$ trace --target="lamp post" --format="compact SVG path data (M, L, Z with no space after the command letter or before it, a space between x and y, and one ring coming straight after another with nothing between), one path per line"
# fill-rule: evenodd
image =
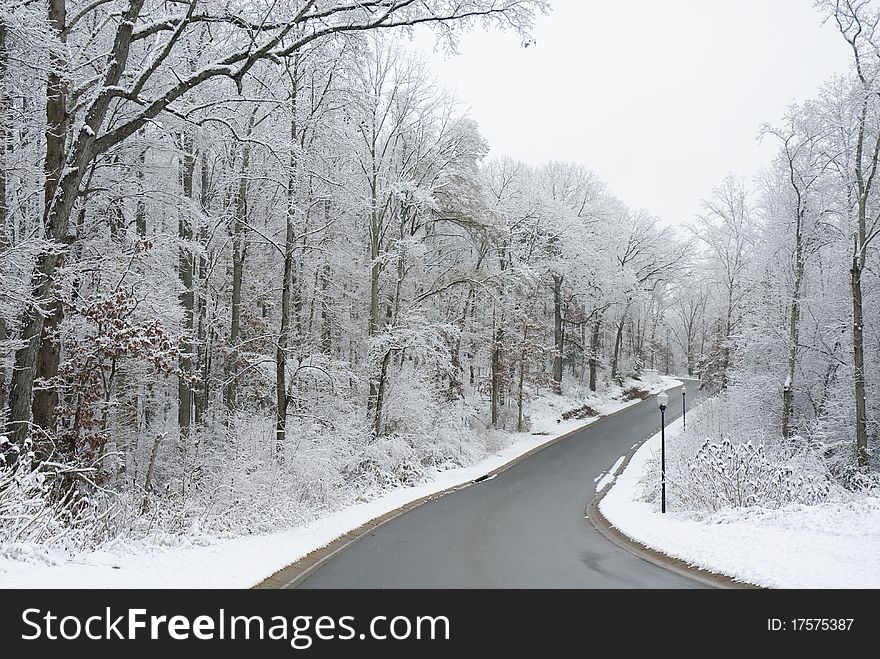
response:
M686 385L683 384L681 394L682 392L682 429L686 428Z
M661 414L661 513L666 513L666 480L665 457L665 413L669 399L669 397L665 392L661 392L657 397L658 404Z

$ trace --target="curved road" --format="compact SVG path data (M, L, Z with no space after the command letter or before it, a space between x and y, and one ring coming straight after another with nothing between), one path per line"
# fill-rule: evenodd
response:
M654 397L601 420L568 438L541 451L492 478L428 502L384 524L360 538L309 575L298 588L692 588L700 584L635 557L600 535L584 517L585 504L596 494L594 480L637 442L659 430L659 413ZM667 421L679 416L681 409L681 388L671 389ZM687 400L695 398L693 385Z

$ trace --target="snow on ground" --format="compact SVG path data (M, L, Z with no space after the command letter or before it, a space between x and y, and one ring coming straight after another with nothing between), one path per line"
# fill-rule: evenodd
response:
M610 523L628 536L651 548L705 569L757 585L775 588L879 588L880 581L880 498L867 496L848 501L811 506L797 505L774 510L749 508L708 513L700 519L680 513L660 514L657 506L640 500L642 489L640 483L649 460L661 450L659 433L643 444L601 502L600 510ZM667 442L673 441L681 426L678 420L667 429Z
M610 385L604 390L599 392L591 392L585 388L576 392L568 392L562 396L544 395L528 404L528 415L531 419L531 432L548 432L559 435L584 425L590 420L577 419L561 420L561 415L565 412L588 405L601 415L606 415L633 403L622 403L619 399L625 390L634 387L642 389L652 394L664 389L682 385L679 380L663 376L653 375L646 371L646 375L639 381L627 380L622 386Z
M531 433L513 434L514 440L507 447L470 467L435 472L431 480L417 486L396 489L371 501L350 506L301 527L271 534L220 540L201 539L175 548L149 546L142 543L109 542L99 551L71 558L60 555L47 555L28 546L4 547L6 558L0 558L0 588L248 588L280 569L365 523L422 497L456 486L466 484L569 431L588 425L600 417L557 422L562 412L588 404L604 416L639 402L614 400L627 388L636 385L652 393L681 384L672 378L653 376L609 388L601 396L582 392L560 396L546 395L535 400L529 408Z

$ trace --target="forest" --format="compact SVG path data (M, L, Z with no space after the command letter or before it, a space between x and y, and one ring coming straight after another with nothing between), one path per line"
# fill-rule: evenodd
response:
M776 145L777 155L756 181L733 174L719 182L698 218L661 218L617 199L583 161L534 164L494 155L456 96L441 87L410 41L416 31L430 30L440 47L452 49L461 30L505 30L528 46L533 19L549 8L544 0L283 0L279 2L210 0L0 0L0 544L20 541L82 549L119 536L259 533L294 525L375 492L420 481L430 469L469 465L529 428L530 400L636 382L649 370L699 379L702 391L715 396L681 463L679 504L694 509L820 501L832 492L877 488L880 332L877 314L880 217L880 13L871 2L822 0L816 19L832 22L851 50L852 70L826 82L817 96L768 121L759 137ZM726 498L708 485L722 464L743 464L755 491Z

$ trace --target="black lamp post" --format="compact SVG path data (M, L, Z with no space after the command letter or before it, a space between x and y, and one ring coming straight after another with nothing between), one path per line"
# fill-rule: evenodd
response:
M665 413L669 399L669 397L665 392L661 392L657 397L658 404L661 414L661 513L666 513L666 481L665 458Z
M683 429L686 428L686 385L683 384L682 389L682 421L683 421L682 425Z

